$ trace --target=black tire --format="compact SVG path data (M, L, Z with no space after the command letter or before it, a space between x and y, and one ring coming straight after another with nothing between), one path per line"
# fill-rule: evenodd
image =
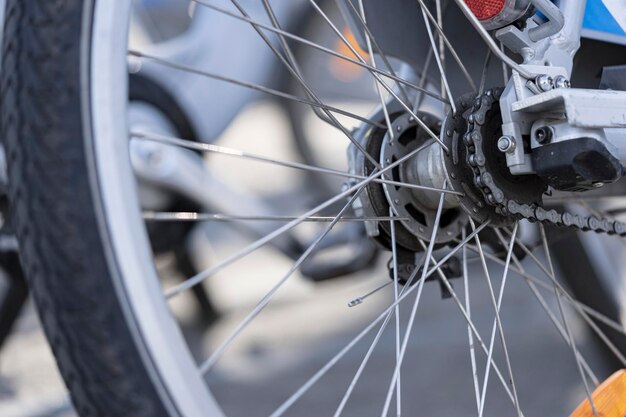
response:
M162 417L176 415L161 382L151 369L150 359L132 326L132 318L126 313L125 296L116 290L114 269L105 257L106 245L98 216L100 208L93 195L90 165L93 161L86 149L90 126L85 126L81 112L84 91L81 87L82 41L91 37L91 0L59 0L37 1L7 0L4 34L2 81L2 138L6 147L10 182L9 193L24 269L47 336L78 413L82 416L139 416Z

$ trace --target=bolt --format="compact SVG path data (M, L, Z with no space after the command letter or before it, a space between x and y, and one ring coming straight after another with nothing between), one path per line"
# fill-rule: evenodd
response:
M572 87L570 82L565 76L561 75L556 77L555 76L554 83L555 88L568 88Z
M509 153L514 151L516 146L515 141L509 136L503 136L497 141L497 146L500 151L504 153Z
M555 86L553 78L548 75L544 74L536 77L535 82L537 86L541 91L546 92L552 90Z
M535 138L538 143L542 145L544 145L550 143L553 138L554 134L554 131L552 127L546 126L545 126L538 128L535 132Z

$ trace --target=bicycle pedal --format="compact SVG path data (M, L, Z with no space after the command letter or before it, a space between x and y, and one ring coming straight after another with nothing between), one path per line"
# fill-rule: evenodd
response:
M622 417L626 416L626 370L622 370L615 373L602 383L598 387L591 395L598 416L605 417ZM579 406L569 417L594 417L594 412L591 406L589 399L585 399Z

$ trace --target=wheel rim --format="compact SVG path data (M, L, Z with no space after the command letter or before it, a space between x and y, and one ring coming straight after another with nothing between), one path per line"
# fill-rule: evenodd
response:
M100 111L86 113L93 116L90 124L93 128L93 150L98 178L108 178L93 186L102 194L95 197L102 202L106 216L102 223L103 234L109 237L112 252L110 258L111 270L119 270L119 277L145 277L145 280L123 280L119 289L120 297L126 298L132 310L130 316L136 318L138 343L146 348L144 352L146 363L153 362L159 375L152 375L166 391L162 397L174 399L169 405L173 415L178 414L188 416L221 415L221 412L196 371L187 347L178 327L173 320L161 291L145 231L141 229L142 220L134 182L127 180L134 176L128 155L128 127L125 107L128 100L128 89L125 82L116 82L127 79L126 58L127 33L114 29L121 22L130 22L131 4L126 2L100 2L95 2L93 18L94 35L92 39L90 76L93 81L89 106Z

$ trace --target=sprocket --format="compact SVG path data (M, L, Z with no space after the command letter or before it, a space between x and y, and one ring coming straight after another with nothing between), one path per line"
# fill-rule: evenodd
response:
M549 187L538 177L530 175L526 176L513 176L508 169L505 157L498 149L497 142L502 133L501 128L502 123L499 105L502 89L494 89L486 91L474 99L472 105L467 103L467 95L462 98L462 119L458 116L448 117L455 122L456 130L449 135L447 129L444 137L449 138L452 154L449 158L448 166L457 169L453 173L457 176L463 174L460 186L472 191L471 198L469 192L465 199L471 200L470 215L481 221L490 221L493 226L501 226L509 224L517 219L526 219L533 222L540 222L557 226L571 227L584 231L591 231L626 236L626 224L619 221L545 209L542 205L542 197ZM461 140L459 135L463 120L465 120L466 131ZM482 201L477 201L477 190L482 197ZM469 170L473 173L473 180L470 180Z

